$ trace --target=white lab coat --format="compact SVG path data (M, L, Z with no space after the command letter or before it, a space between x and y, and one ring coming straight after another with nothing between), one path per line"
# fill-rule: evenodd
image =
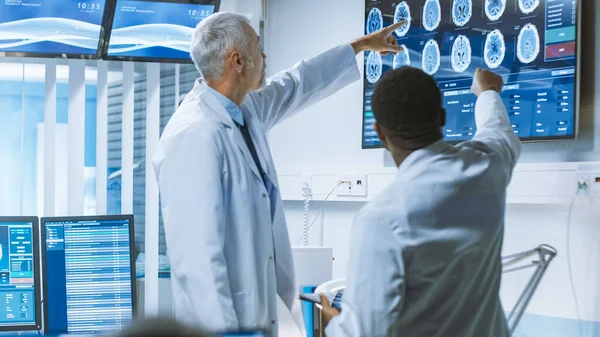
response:
M501 277L501 250L503 237L506 188L520 153L520 142L513 131L500 96L495 91L485 91L478 99L475 110L477 130L474 140L453 146L441 141L414 152L400 165L394 182L360 211L353 225L350 248L350 256L341 314L333 319L326 329L327 337L367 336L371 337L414 336L507 337L508 329L499 297L499 288Z
M277 293L288 308L292 308L297 294L291 248L281 200L278 193L273 222L267 191L241 134L227 111L207 89L202 81L198 80L195 86L172 117L162 135L153 163L159 187L168 254L170 258L174 308L177 320L211 331L262 328L268 330L271 336L277 336ZM262 166L278 190L277 176L265 134L272 127L295 112L323 99L349 84L361 78L353 48L349 45L342 45L309 60L298 63L292 69L274 75L261 90L249 93L241 109L255 144Z

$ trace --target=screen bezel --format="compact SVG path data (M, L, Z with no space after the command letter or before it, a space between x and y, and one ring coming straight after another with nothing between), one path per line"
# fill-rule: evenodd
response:
M140 62L163 63L193 64L192 59L166 58L140 57L136 56L128 56L108 55L109 46L111 37L115 12L116 14L116 5L118 0L114 0L114 10L109 22L107 22L107 33L102 50L103 52L101 57L103 60L112 61ZM218 12L220 8L221 0L137 0L135 1L150 2L175 3L180 4L190 4L214 6L214 13Z
M70 59L96 60L100 59L103 54L103 48L105 45L105 40L107 32L107 24L112 21L112 16L114 13L114 6L117 0L106 0L105 5L101 26L98 45L95 54L83 54L61 53L26 52L0 52L0 57L38 58L47 58Z
M531 137L520 139L522 143L530 143L553 142L565 140L575 140L579 138L580 126L580 92L581 70L581 33L582 27L581 0L577 0L576 14L577 20L575 27L576 33L576 50L574 88L575 93L574 98L574 108L573 119L574 126L573 135L557 136ZM365 145L365 105L366 87L365 83L366 63L363 55L363 73L361 79L363 91L362 98L362 108L361 147L363 150L376 149L383 149L384 145ZM365 0L365 5L364 9L365 19L363 23L363 31L366 24L367 12L367 5L370 0ZM459 140L453 141L445 140L446 143L455 145L469 140Z
M0 326L0 331L40 331L42 327L42 309L41 311L42 302L41 295L42 297L40 280L41 276L40 264L39 237L39 221L38 217L32 216L22 216L12 217L0 216L0 223L12 222L23 223L32 223L32 239L33 249L34 271L34 294L35 298L34 302L35 310L35 323L32 325L28 325Z
M51 222L69 222L92 221L100 221L125 220L129 221L130 233L129 242L130 240L131 262L130 260L131 274L132 308L132 320L137 319L137 284L134 253L135 251L135 237L134 216L131 214L125 214L121 215L88 216L66 217L41 217L41 256L43 275L44 280L43 285L44 294L48 294L48 283L45 281L47 269L46 256L46 223ZM43 302L44 316L44 333L50 333L48 325L48 318L49 306L48 301L44 300ZM66 331L62 332L63 333L69 333Z

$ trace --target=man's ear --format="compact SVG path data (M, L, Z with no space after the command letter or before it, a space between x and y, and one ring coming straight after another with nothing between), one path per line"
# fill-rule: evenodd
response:
M440 108L440 121L441 123L440 127L444 127L446 124L446 110L444 108Z
M245 65L245 61L238 51L237 50L233 50L228 59L228 60L231 64L233 68L237 73L241 73L243 70Z
M389 150L388 145L388 141L384 133L381 128L377 122L374 122L374 129L378 135L379 140L380 140L385 148Z

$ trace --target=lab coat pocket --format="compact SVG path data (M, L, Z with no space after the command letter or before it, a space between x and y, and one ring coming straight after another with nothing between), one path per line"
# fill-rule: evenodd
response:
M246 327L253 326L256 322L252 321L257 317L257 311L255 307L255 304L252 300L251 292L236 292L233 296L233 303L237 314L238 320L240 327Z

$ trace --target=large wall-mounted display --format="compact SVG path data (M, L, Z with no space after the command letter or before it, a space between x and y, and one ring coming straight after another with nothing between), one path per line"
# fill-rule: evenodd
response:
M99 0L0 0L0 56L33 57L99 58L101 54L100 47L103 43L105 15L111 13L110 1Z
M218 11L221 0L117 0L113 19L103 58L113 60L163 62L191 63L190 52L190 43L194 29L201 20Z
M443 130L445 141L458 142L471 139L475 133L474 108L476 98L470 91L473 73L478 67L495 71L503 76L505 84L502 94L515 133L524 141L576 138L577 134L579 59L579 0L388 0L382 1L366 0L365 34L405 19L407 23L394 32L399 45L405 46L405 52L383 56L374 52L365 53L364 86L363 148L378 148L382 146L373 128L374 119L369 100L378 81L386 71L403 66L419 67L434 77L442 91L443 104L447 112L447 122Z

